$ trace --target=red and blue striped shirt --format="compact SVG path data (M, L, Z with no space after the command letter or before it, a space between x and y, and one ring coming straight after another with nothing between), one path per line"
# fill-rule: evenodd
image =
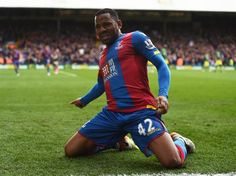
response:
M170 81L170 72L162 56L156 47L152 43L150 39L144 33L137 31L134 32L120 35L112 45L106 47L101 54L99 64L98 82L85 96L81 98L81 103L87 104L101 95L102 95L105 90L107 101L107 108L112 111L119 112L132 112L150 107L156 107L156 102L154 97L150 90L147 72L147 62L148 60L154 64L158 71L159 95L168 97L168 93Z

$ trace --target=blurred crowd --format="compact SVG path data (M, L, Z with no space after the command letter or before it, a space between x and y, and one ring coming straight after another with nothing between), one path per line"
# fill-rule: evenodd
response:
M154 43L161 51L163 55L167 61L170 65L181 65L204 66L207 60L209 66L214 66L220 61L222 65L227 66L236 66L236 32L235 28L221 28L217 26L209 27L193 28L189 28L189 26L180 25L178 26L173 26L164 34L159 32L155 30L150 30L152 38L155 38Z
M96 65L98 62L98 56L104 46L98 41L97 41L94 33L93 26L75 25L72 24L60 29L46 25L37 26L31 25L19 25L19 26L12 24L0 27L0 64L11 64L15 49L19 52L20 62L22 64L44 64L45 49L47 51L52 60L57 60L61 64L83 64ZM228 66L236 65L236 30L229 28L222 28L218 27L208 28L190 28L186 26L176 25L164 31L157 28L151 24L139 29L141 25L133 26L131 29L141 30L150 36L153 42L161 52L169 65L182 65L203 66L205 61L208 61L210 65L214 65L217 60L221 60L223 65Z

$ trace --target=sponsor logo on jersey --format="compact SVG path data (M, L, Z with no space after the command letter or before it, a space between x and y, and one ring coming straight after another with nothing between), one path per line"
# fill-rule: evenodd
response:
M120 41L117 46L116 45L115 49L118 50L120 49L124 47L123 46Z
M105 82L113 77L118 75L118 73L115 66L113 58L112 58L110 59L109 59L107 63L102 67L103 76L104 78L104 82Z

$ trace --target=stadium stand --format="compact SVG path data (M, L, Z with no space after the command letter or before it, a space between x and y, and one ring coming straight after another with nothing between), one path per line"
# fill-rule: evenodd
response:
M0 22L0 64L7 64L11 63L11 51L17 49L21 55L20 60L21 64L43 64L43 51L46 46L50 47L51 55L56 56L60 64L81 64L96 65L98 62L98 57L103 45L97 41L94 33L93 24L91 24L91 18L93 18L94 10L90 10L86 13L82 10L69 10L63 11L52 9L40 9L36 10L28 9L8 9L8 15L4 16L2 11ZM142 30L151 37L155 45L159 48L169 65L179 65L203 66L206 61L211 65L215 64L217 59L221 59L224 66L236 66L236 19L236 15L232 13L225 14L221 13L214 13L214 17L211 13L197 12L160 12L148 11L144 12L134 11L121 11L122 18L128 27L123 30L127 32L133 30Z

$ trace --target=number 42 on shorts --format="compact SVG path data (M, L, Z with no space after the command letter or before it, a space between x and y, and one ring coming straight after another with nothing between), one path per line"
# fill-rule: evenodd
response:
M148 119L145 119L143 123L139 123L138 126L138 133L141 135L146 136L147 134L147 136L155 132L156 131L162 130L159 128L155 128L153 125L153 121L151 119L147 118Z

